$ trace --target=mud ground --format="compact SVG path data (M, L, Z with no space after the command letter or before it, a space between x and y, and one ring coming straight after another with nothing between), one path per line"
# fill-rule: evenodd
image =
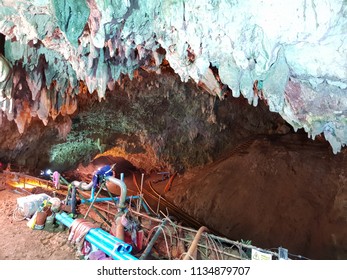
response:
M16 207L18 197L28 195L6 187L8 188L1 188L0 195L0 260L74 260L79 258L76 255L75 250L67 240L68 234L67 230L58 232L49 232L45 230L35 230L31 229L26 225L27 221L26 220L18 221L13 220L13 212Z

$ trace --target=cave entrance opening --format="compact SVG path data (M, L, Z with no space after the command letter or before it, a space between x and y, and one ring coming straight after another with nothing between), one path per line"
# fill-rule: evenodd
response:
M137 171L137 168L129 161L122 157L108 156L102 156L95 158L91 163L95 166L95 170L96 170L101 167L107 165L111 165L115 164L115 167L112 169L115 171L115 175L118 179L120 175L122 172L125 176L123 177L128 177L132 175L133 173Z
M131 193L136 191L132 184L133 178L133 174L137 174L139 172L137 168L129 161L123 157L120 156L102 155L95 158L86 166L80 166L74 171L72 176L70 176L69 180L80 180L88 183L92 181L93 176L97 170L107 165L112 166L114 165L113 169L114 173L113 176L118 179L121 179L121 174L125 174L123 179L128 187ZM108 188L110 189L111 193L119 195L119 187L114 184L108 183Z

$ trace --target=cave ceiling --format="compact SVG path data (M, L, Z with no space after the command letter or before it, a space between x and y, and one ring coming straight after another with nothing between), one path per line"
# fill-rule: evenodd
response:
M20 134L29 126L32 118L38 118L46 125L49 119L73 114L78 107L77 96L82 91L97 92L99 101L104 100L108 89L117 92L117 87L125 76L131 79L136 78L138 71L142 70L160 75L163 61L169 64L182 82L192 81L203 88L211 95L223 100L226 87L234 97L244 96L252 106L258 106L260 99L266 102L269 111L278 113L296 130L303 128L311 139L322 133L336 154L347 142L347 1L330 0L312 1L301 0L283 1L192 0L160 1L134 0L0 0L0 33L4 35L4 56L0 57L0 81L2 118L15 122Z

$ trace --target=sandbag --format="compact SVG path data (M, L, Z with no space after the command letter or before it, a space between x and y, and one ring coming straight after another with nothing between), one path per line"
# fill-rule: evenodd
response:
M21 212L24 217L28 218L32 217L39 208L44 201L44 200L48 200L52 198L48 195L44 193L41 194L36 194L23 197L17 198L17 209Z

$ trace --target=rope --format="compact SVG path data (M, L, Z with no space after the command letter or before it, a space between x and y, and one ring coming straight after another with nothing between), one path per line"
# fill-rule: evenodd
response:
M185 252L181 254L179 258L180 261L184 255L185 257L187 254L187 252ZM188 257L192 260L196 260L190 255Z
M179 237L178 232L176 226L176 224L170 219L168 215L166 215L161 211L160 211L161 213L169 223L172 227L176 236L177 242L179 241ZM170 233L171 243L171 247L172 245L172 238L171 231L168 230L168 232ZM165 228L167 228L168 229L166 225Z
M207 240L209 240L211 242L212 246L213 247L215 252L216 252L216 256L218 260L222 260L223 258L224 257L220 254L219 256L219 253L220 249L216 243L217 242L213 239L207 234L206 235Z
M25 214L24 216L22 212L21 212L19 207L17 206L14 210L12 216L12 220L17 222L25 220L27 218Z
M168 256L169 260L171 260L171 256L167 240L166 234L164 228L167 228L164 226L165 227L161 226L161 230L162 230L166 246ZM171 240L171 246L172 244L172 238Z

